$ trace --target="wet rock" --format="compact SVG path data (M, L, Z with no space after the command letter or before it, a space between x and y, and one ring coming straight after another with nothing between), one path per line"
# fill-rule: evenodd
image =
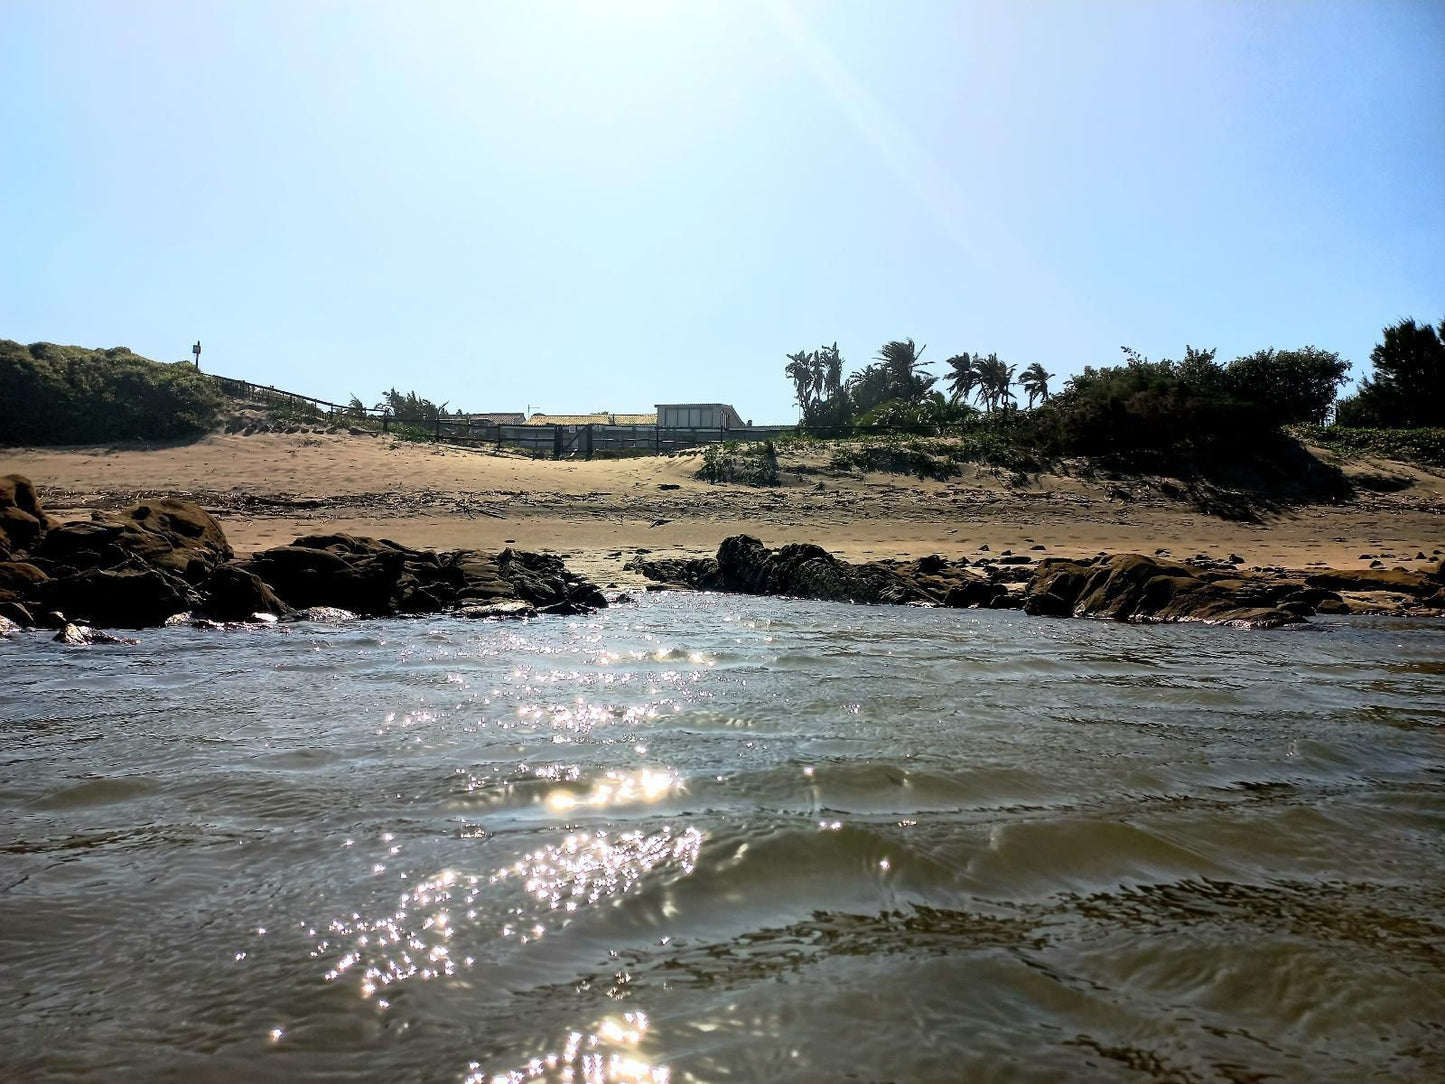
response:
M286 616L291 611L257 575L236 564L224 564L215 569L204 588L204 614L212 619L222 621L250 621L259 613L274 617Z
M984 580L978 579L970 582L959 584L949 588L943 600L943 605L950 608L988 608L995 598L1007 593L1007 587Z
M0 638L7 638L20 631L22 627L19 623L0 613Z
M514 619L536 617L537 609L529 603L518 600L499 600L491 602L466 605L457 611L458 616L473 619Z
M295 611L289 616L292 621L305 621L323 623L342 623L357 620L358 614L341 608L321 606L314 606Z
M68 622L64 614L56 610L40 611L36 616L35 626L40 629L53 630L62 629Z
M22 628L30 628L35 626L36 622L29 609L21 603L15 602L0 602L0 615L16 624Z
M1135 554L1122 554L1086 561L1049 560L1042 562L1026 591L1025 608L1034 596L1052 595L1065 604L1072 615L1132 622L1166 622L1193 621L1249 627L1269 628L1299 622L1302 615L1277 606L1264 605L1204 576L1190 566ZM1033 605L1058 611L1059 603L1051 599Z
M36 584L37 596L45 606L63 611L74 623L84 622L102 626L136 628L160 625L168 616L194 608L196 597L183 580L154 568L129 567L118 569L89 569Z
M368 616L438 612L506 600L521 601L551 612L581 613L607 605L598 587L568 571L559 557L510 550L494 555L471 551L435 551L411 549L389 540L339 534L301 537L291 544L258 553L241 567L268 584L283 603L296 608L331 606Z
M1051 617L1072 617L1072 608L1070 603L1063 598L1051 592L1047 591L1029 595L1024 599L1023 608L1024 612L1030 616Z
M808 544L789 544L772 551L752 536L738 535L724 539L715 558L685 559L653 559L637 556L624 567L660 582L703 590L862 603L939 603L939 596L897 567L882 563L853 564L838 558L820 547ZM941 558L924 559L928 568L941 568Z
M84 646L98 644L137 644L136 640L117 637L98 629L83 625L68 623L53 637L53 641L72 646Z

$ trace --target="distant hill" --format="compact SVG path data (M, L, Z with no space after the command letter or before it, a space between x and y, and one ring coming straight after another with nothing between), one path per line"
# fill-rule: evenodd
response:
M186 362L159 363L119 346L105 350L41 343L27 345L0 339L0 445L86 444L124 440L172 440L199 436L211 430L223 401L213 381Z

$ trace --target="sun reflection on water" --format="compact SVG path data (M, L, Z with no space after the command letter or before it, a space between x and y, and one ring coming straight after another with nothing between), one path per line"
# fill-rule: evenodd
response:
M672 1076L668 1067L653 1065L635 1052L650 1025L646 1013L626 1012L621 1017L604 1019L587 1032L570 1031L560 1050L529 1059L523 1066L501 1073L486 1072L477 1061L470 1064L462 1084L523 1084L528 1081L556 1082L560 1084L668 1084Z

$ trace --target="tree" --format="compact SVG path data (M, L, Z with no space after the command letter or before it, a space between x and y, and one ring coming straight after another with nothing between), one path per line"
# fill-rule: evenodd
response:
M1014 396L1010 389L1016 367L1007 365L992 352L987 358L974 359L979 378L978 397L990 412L1003 406L1005 400L1013 400Z
M945 379L952 399L957 402L966 402L978 385L979 375L974 364L974 360L968 352L947 359L946 364L951 370Z
M1028 397L1028 406L1032 410L1036 398L1045 403L1049 398L1048 380L1056 374L1046 372L1040 363L1035 362L1025 369L1019 380L1020 386Z
M920 358L926 347L917 346L910 338L902 341L889 341L882 346L876 360L882 363L888 375L890 388L890 397L907 402L919 401L930 391L937 378L923 371L926 365Z
M1370 352L1374 376L1364 379L1356 395L1340 403L1337 420L1348 425L1413 427L1445 425L1445 318L1437 329L1429 325L1417 325L1414 319L1406 319L1383 329L1383 340Z
M1276 425L1324 422L1339 387L1346 379L1350 365L1335 353L1308 346L1295 350L1264 349L1234 360L1224 369L1228 391L1234 398L1258 408L1265 424Z
M785 373L795 386L795 398L800 410L800 415L806 411L812 399L813 375L812 356L809 352L800 350L794 354L786 355L790 362L785 368Z

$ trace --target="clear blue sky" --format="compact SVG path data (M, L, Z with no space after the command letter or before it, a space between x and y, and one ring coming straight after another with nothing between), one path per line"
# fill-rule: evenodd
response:
M0 4L0 337L129 348L161 360L180 360L200 337L204 368L330 398L375 400L391 384L467 410L638 410L660 401L727 401L758 422L793 418L784 354L838 340L851 369L866 363L885 339L914 337L936 362L965 349L1043 365L1063 378L1087 364L1115 364L1125 343L1155 357L1215 345L1224 359L1268 345L1335 349L1362 369L1381 326L1402 316L1445 317L1445 3L963 3L950 0L590 0L584 3L98 2L3 0Z

